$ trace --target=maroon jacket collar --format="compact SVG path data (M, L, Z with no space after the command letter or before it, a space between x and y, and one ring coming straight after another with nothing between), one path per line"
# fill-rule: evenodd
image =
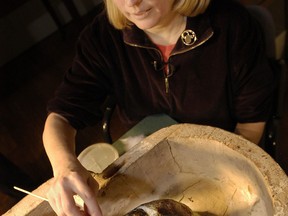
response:
M203 14L196 17L188 17L187 20L186 29L184 30L191 30L196 33L197 40L191 45L186 45L182 42L181 38L179 38L173 51L172 54L182 53L188 51L197 47L201 45L211 38L213 36L214 32L212 28L210 23L210 19L206 12ZM153 43L144 32L144 31L140 29L137 26L133 25L129 28L127 28L122 31L123 35L123 39L125 43L131 46L146 48L156 48L156 47Z

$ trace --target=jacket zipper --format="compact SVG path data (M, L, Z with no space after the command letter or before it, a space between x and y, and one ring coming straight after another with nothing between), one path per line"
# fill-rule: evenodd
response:
M207 41L213 36L214 32L211 32L206 38L205 40L204 40L200 43L194 46L192 46L188 49L182 50L184 51L179 51L171 54L168 59L168 62L171 57L176 55L181 54L196 48L197 47L203 44ZM165 90L166 95L167 94L168 94L170 89L169 78L173 75L171 74L170 73L170 68L168 63L167 71L167 73L166 74L164 70L164 74ZM129 43L124 41L126 44L131 46L140 48L151 49L157 51L161 58L161 61L163 61L163 57L161 52L157 49L153 47L144 46L136 44Z
M213 36L214 32L211 32L206 38L205 40L204 40L200 43L194 46L192 46L188 49L182 50L184 51L179 51L171 54L168 59L168 63L169 61L169 59L173 56L184 53L191 50L196 48L196 47L200 46L210 39ZM164 76L165 82L165 90L166 94L168 94L170 89L169 88L169 77L171 77L173 73L170 74L170 68L168 64L167 73L166 72Z
M165 93L168 94L169 92L169 79L167 75L166 74L164 80L165 78Z
M169 92L169 78L173 75L173 71L171 74L170 71L170 67L168 63L167 70L168 71L164 71L164 75L165 85L165 93L168 94Z

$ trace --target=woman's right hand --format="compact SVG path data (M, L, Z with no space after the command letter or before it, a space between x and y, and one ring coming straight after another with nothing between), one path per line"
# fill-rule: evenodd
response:
M101 210L97 202L96 197L99 185L96 181L86 169L77 161L73 165L68 168L64 168L58 169L53 180L51 187L47 194L47 197L51 206L58 216L81 216L85 215L98 216L102 216ZM81 210L76 204L73 197L74 195L78 195L83 200L85 204L85 208Z
M47 117L43 134L43 141L45 149L51 163L54 173L54 177L51 188L47 194L47 197L52 208L60 216L79 216L83 214L76 205L73 196L76 195L80 196L85 203L84 208L84 215L98 216L102 216L101 211L96 199L96 195L98 190L98 184L88 171L84 168L78 160L75 154L75 141L76 131L65 118L58 114L54 113L50 113Z

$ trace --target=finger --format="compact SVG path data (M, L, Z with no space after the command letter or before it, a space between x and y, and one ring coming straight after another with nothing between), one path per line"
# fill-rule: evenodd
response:
M97 195L99 186L95 179L91 176L88 180L88 184L89 186L92 190L93 196L95 199L96 200L90 199L89 199L86 203L84 199L85 205L87 209L88 214L92 216L102 216L102 212L100 207L97 201L96 196Z
M46 195L47 198L50 205L53 210L53 211L57 213L56 201L55 200L53 196L51 195L50 195L49 191Z
M73 196L74 194L75 193L70 190L66 190L64 189L62 193L61 200L61 206L66 215L77 216L81 216L83 215L78 207L75 202Z
M84 209L87 214L87 215L92 216L102 216L102 212L100 207L96 200L94 200L94 201L90 199L87 204L87 206L85 202Z
M74 192L68 187L68 188L63 187L58 185L51 188L49 192L47 193L47 197L52 208L56 213L59 216L66 216L71 215L76 216L80 215L80 211L76 206L73 197Z
M85 212L92 216L102 216L102 213L100 208L97 202L96 197L98 190L98 184L92 176L89 176L87 180L87 184L80 186L79 185L79 190L78 194L83 200L85 204Z
M64 216L65 214L63 212L61 205L61 197L57 194L51 189L47 194L47 198L51 207L55 213L59 216L61 215Z

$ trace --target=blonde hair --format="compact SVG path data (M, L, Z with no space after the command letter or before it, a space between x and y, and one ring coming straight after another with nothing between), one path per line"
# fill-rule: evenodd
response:
M210 3L210 0L175 0L173 8L173 10L180 14L184 16L189 16L193 17L205 12L207 8ZM117 29L123 29L128 27L132 24L131 23L122 13L113 2L113 0L105 0L106 9L107 11L108 17L112 25Z

